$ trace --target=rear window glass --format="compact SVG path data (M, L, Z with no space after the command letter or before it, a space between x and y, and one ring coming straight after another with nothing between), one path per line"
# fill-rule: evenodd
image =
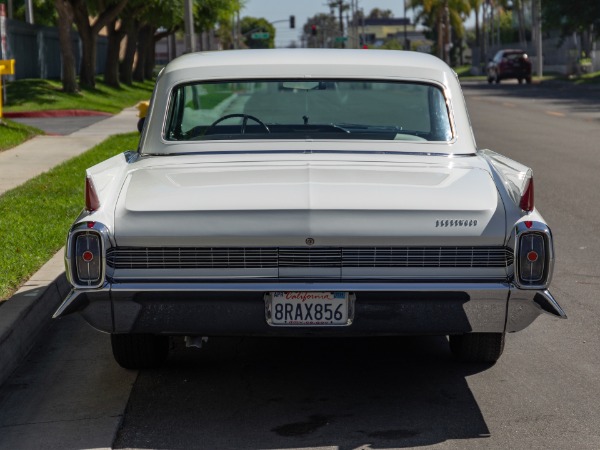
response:
M174 89L169 104L165 139L172 141L205 140L269 139L353 139L433 141L448 141L453 138L446 100L441 89L436 86L418 83L323 79L287 79L283 80L243 80L220 82L183 84Z

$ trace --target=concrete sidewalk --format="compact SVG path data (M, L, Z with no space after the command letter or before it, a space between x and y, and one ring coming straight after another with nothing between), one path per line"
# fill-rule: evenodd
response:
M24 285L14 296L0 304L0 385L2 385L32 348L39 333L49 322L51 315L71 289L65 277L61 250L35 274ZM49 170L61 163L86 151L111 135L137 131L137 109L133 107L124 110L118 114L105 119L65 136L38 136L14 148L0 153L0 195ZM70 119L62 117L55 120L63 122Z
M137 131L137 109L132 107L124 110L120 113L105 119L65 136L37 136L12 149L0 152L0 195L9 190L69 159L82 153L99 143L111 135ZM69 120L69 118L56 118L57 124Z

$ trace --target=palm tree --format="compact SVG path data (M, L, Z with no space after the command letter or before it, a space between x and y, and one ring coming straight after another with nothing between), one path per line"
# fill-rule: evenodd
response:
M417 14L416 19L421 21L433 31L437 38L437 56L449 63L449 56L448 47L450 43L450 29L454 29L454 34L457 39L461 39L464 35L464 18L470 13L471 9L470 0L408 0L407 8L415 10Z
M475 43L477 47L481 46L480 23L480 14L482 5L484 0L468 0L470 8L475 14Z

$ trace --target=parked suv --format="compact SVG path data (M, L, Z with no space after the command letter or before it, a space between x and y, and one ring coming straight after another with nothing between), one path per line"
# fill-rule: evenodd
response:
M501 80L517 78L520 84L525 80L528 84L531 83L531 62L525 51L518 49L508 49L498 51L492 60L488 63L487 70L488 84L494 81L499 84Z

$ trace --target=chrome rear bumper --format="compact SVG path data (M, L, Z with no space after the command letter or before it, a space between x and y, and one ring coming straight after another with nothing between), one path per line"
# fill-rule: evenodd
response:
M246 335L251 336L338 335L349 336L374 335L457 334L473 332L517 332L530 325L540 314L545 313L561 318L567 317L549 291L521 290L508 283L466 283L318 282L299 281L270 283L260 282L162 283L131 283L107 284L97 289L74 289L55 313L55 319L77 311L95 328L108 333L143 333L218 336ZM316 327L294 328L269 326L265 318L265 293L274 291L346 291L355 293L354 319L351 325L340 327Z

